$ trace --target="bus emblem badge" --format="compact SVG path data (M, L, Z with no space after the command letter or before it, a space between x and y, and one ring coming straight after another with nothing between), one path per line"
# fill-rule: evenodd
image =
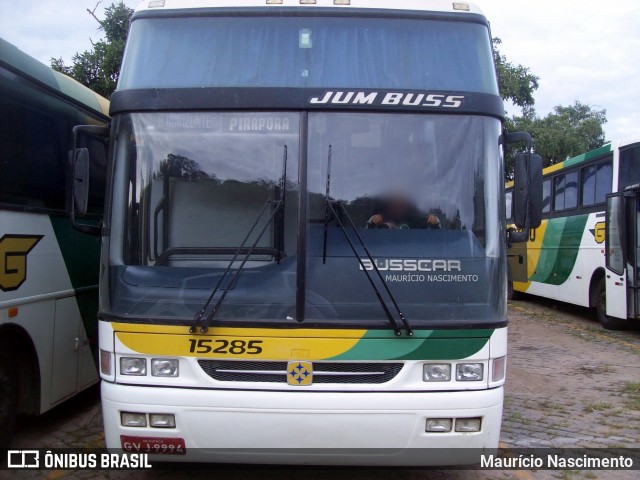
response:
M300 386L307 386L312 384L313 380L313 366L311 362L301 361L289 361L287 367L287 382L289 385Z
M0 289L5 292L17 290L26 280L27 276L27 256L36 245L44 237L40 235L16 235L8 234L0 238Z

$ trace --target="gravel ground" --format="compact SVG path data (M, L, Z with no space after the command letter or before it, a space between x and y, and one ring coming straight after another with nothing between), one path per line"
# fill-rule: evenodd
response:
M510 304L509 354L502 442L503 447L609 447L640 448L640 327L624 332L611 332L601 329L588 310L528 297ZM507 472L443 471L427 470L255 468L222 466L208 471L191 470L140 472L72 471L26 472L0 472L0 478L81 478L147 479L208 478L238 480L269 479L286 480L290 479L371 480L385 479L400 480L439 479L463 480L470 479L639 479L639 472L567 471ZM103 439L98 388L92 388L43 416L21 418L13 448L103 447Z

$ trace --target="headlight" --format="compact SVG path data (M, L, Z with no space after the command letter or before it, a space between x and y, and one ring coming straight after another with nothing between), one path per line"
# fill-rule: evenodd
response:
M442 418L444 419L427 419L426 424L426 432L443 433L451 432L452 428L453 420L449 418L449 419Z
M483 381L483 363L465 363L463 364L457 364L456 369L456 381Z
M423 368L423 380L426 382L447 382L451 380L451 364L425 364Z
M125 412L121 412L121 425L131 427L146 427L147 423L146 414L142 413Z
M176 425L175 420L175 416L172 414L149 414L149 422L151 427L160 428L175 428Z
M120 360L120 371L121 375L142 376L146 375L146 358L126 357L122 357Z
M455 432L479 432L481 429L482 418L460 418L455 420Z
M151 359L151 375L158 377L179 377L179 361L176 359Z

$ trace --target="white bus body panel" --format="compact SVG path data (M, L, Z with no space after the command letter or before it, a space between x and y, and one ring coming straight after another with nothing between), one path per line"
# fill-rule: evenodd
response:
M165 461L245 463L375 465L439 465L460 463L460 453L447 460L439 452L435 459L423 451L412 454L411 449L481 448L494 449L498 447L503 404L503 387L475 392L417 392L413 393L377 392L258 392L170 388L145 388L102 382L102 407L104 419L106 447L121 448L121 435L185 439L187 455L166 455ZM466 418L483 417L482 431L478 433L426 433L426 418ZM121 427L120 414L122 412L169 413L176 415L176 429ZM390 449L389 454L363 458L356 455L312 455L303 449ZM268 449L299 449L298 455L291 451L276 453ZM240 449L235 453L224 449ZM242 449L257 449L252 453Z
M37 353L40 379L40 413L45 412L69 396L98 381L98 374L93 359L71 281L49 215L43 214L0 210L0 239L5 235L24 235L43 236L27 256L26 280L17 290L0 292L0 325L15 325L23 329L29 336ZM12 307L18 307L18 315L10 318L7 311ZM78 368L84 373L78 379Z
M628 319L627 296L627 282L626 275L620 276L608 270L607 269L606 280L606 311L608 316L624 319Z
M309 9L334 8L349 9L353 8L360 9L410 10L419 11L450 12L456 12L461 14L470 13L482 14L481 10L474 4L469 2L458 2L467 6L469 10L454 9L454 2L439 0L403 0L391 2L387 0L350 0L350 5L335 5L334 0L316 0L316 4L301 4L299 0L282 0L282 4L267 4L266 0L165 0L162 5L149 7L149 1L144 1L140 3L136 10L171 10L205 8L267 8L276 9L286 7L295 7L299 9Z

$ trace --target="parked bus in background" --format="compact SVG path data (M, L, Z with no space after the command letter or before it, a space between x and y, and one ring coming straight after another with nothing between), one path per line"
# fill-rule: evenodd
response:
M0 445L6 447L19 413L38 414L46 411L97 381L97 332L99 244L95 239L74 230L66 212L69 205L67 194L70 175L71 130L77 124L107 125L108 102L74 80L47 67L0 38L0 426ZM102 213L106 158L94 158L90 189L90 215L86 221L99 220Z
M111 100L110 171L103 236L101 296L99 317L103 412L107 447L176 454L171 460L276 463L410 464L415 465L477 463L482 449L498 448L507 349L506 258L502 141L531 141L527 135L503 134L504 105L499 95L487 21L475 5L434 0L202 1L161 0L143 3L133 15L118 88ZM529 154L522 154L523 193L530 188ZM523 225L537 226L524 206L518 209ZM76 184L74 198L84 199L82 184Z
M508 252L510 275L510 289L512 293L522 292L595 309L599 321L606 329L624 329L640 317L639 302L639 245L640 136L612 143L545 169L543 187L543 221L540 227L532 233L528 242L510 246ZM507 216L511 215L512 184L508 184L506 194Z

